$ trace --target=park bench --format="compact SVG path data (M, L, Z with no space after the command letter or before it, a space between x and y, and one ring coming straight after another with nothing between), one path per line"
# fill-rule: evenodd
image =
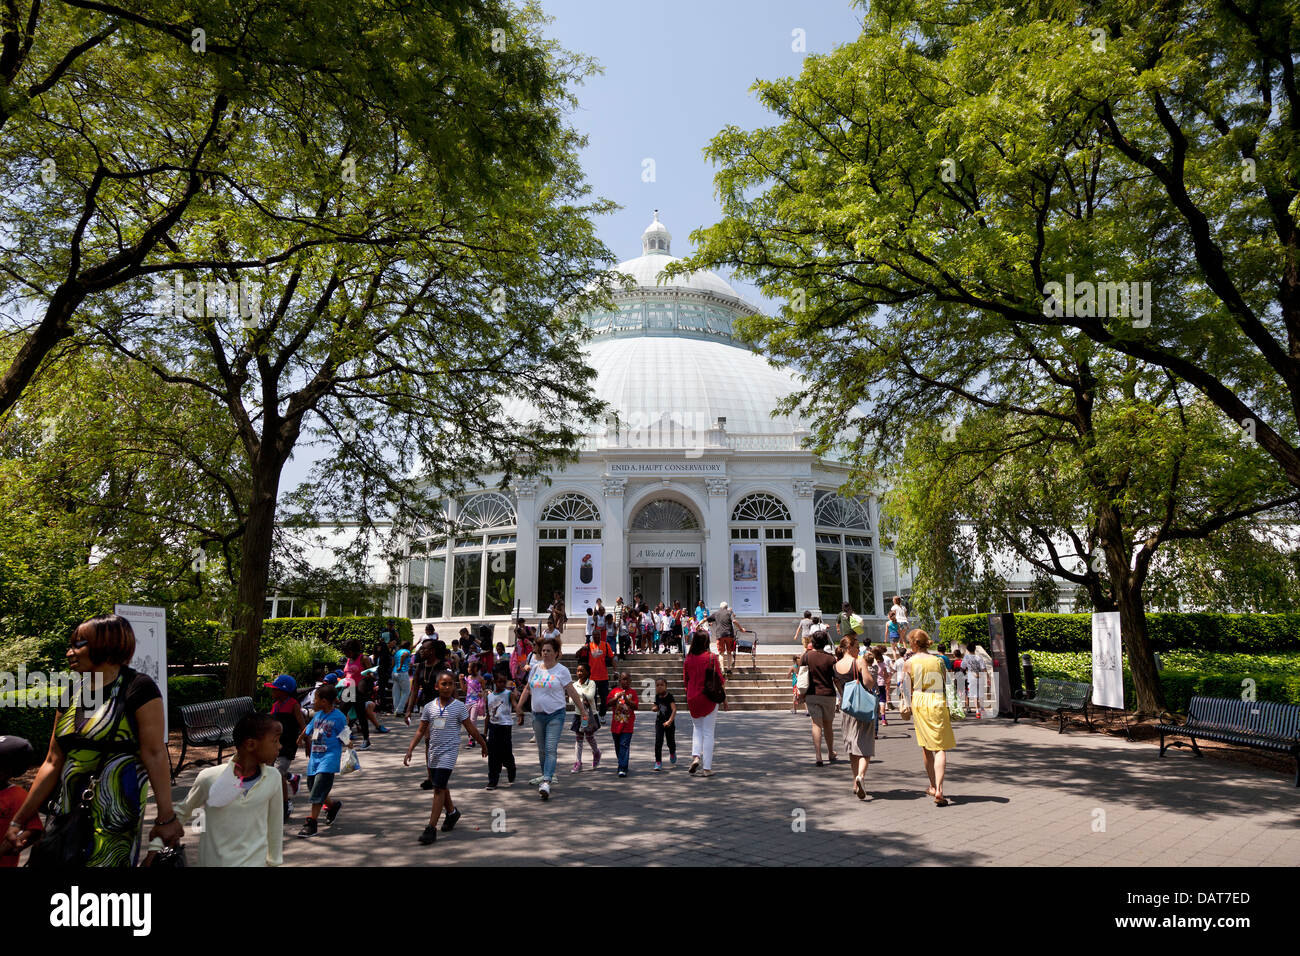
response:
M173 783L184 765L186 750L191 744L195 746L217 744L218 748L217 764L221 762L224 746L234 746L233 733L235 726L242 717L255 712L254 702L249 696L187 705L179 708L182 721L183 740L180 761L171 773ZM194 761L195 764L205 761Z
M1166 735L1189 737L1195 757L1203 756L1197 744L1197 738L1291 754L1297 765L1296 786L1300 788L1300 705L1195 695L1190 698L1187 720L1182 724L1160 724L1157 729L1160 734L1160 757L1165 756L1167 746L1181 745L1181 741L1165 742Z
M1061 723L1058 733L1063 733L1069 712L1081 712L1091 730L1092 724L1088 709L1091 701L1092 684L1051 679L1038 679L1035 697L1013 700L1013 722L1018 722L1021 710L1026 709L1056 715Z

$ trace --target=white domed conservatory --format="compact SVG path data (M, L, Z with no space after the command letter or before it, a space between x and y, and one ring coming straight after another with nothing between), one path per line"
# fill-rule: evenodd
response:
M898 582L896 562L879 547L877 502L838 495L847 469L800 448L808 429L798 418L772 414L779 401L798 388L797 374L777 368L733 337L733 321L754 311L725 280L708 271L660 281L662 269L672 262L671 236L657 214L642 236L642 254L615 267L636 284L614 295L616 309L584 317L594 335L584 348L596 373L595 393L613 412L581 446L580 461L550 474L551 483L519 480L506 492L492 488L450 502L462 536L411 542L394 609L421 624L506 620L518 605L525 619L544 615L555 591L563 594L571 620L600 597L608 607L639 592L647 603L679 601L691 608L700 597L710 609L727 600L743 620L784 624L807 609L834 615L846 599L862 615L879 619Z

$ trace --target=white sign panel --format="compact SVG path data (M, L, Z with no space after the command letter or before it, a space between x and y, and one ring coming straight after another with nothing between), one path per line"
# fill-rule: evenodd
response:
M1124 708L1120 612L1115 611L1092 614L1092 702L1098 706L1120 709Z
M731 550L732 608L737 615L761 613L762 604L761 593L761 577L759 563L759 545L755 543L732 543Z
M128 620L134 633L136 644L135 652L128 666L152 678L161 693L164 713L164 745L168 739L167 721L168 707L166 644L166 609L155 607L117 605L114 609L115 613Z
M631 546L629 564L633 566L695 566L701 563L701 546L697 543L657 543L655 544L635 544Z
M587 608L594 606L596 598L601 596L601 543L587 541L573 543L570 565L572 572L572 606L579 613L584 615Z
M709 475L720 476L725 475L725 462L695 462L683 461L681 462L648 462L644 463L624 462L611 462L608 466L608 474L612 476L635 476L646 475L650 476L671 475Z

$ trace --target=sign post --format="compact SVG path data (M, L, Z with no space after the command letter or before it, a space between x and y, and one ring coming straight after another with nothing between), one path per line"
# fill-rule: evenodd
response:
M130 623L135 636L136 648L130 666L137 671L150 677L156 684L162 696L164 713L163 744L167 744L169 738L166 642L166 613L164 608L142 606L116 605L114 611Z

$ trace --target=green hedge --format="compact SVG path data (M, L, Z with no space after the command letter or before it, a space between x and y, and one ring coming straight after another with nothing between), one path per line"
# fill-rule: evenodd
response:
M19 694L12 693L4 695L6 706L0 706L0 734L24 737L42 752L48 743L57 710L53 707L18 707L10 704ZM169 726L174 728L180 725L180 707L195 703L220 699L225 696L223 681L211 676L173 675L168 678L168 702ZM38 692L28 689L23 694L29 698Z
M1300 650L1300 613L1274 614L1152 613L1146 615L1149 638L1155 651L1188 650L1232 652ZM1017 640L1020 648L1062 652L1091 650L1091 614L1016 613ZM942 618L939 631L940 640L988 645L988 615L954 615Z
M1300 654L1293 664L1276 655L1266 657L1256 664L1244 653L1231 662L1209 660L1201 662L1180 661L1177 666L1165 666L1159 674L1169 710L1185 714L1190 697L1196 694L1240 699L1245 687L1244 681L1253 680L1256 699L1300 704ZM1091 653L1028 651L1033 663L1036 680L1044 677L1086 682L1091 682ZM1124 667L1125 701L1129 704L1136 699L1130 672Z
M168 663L191 667L201 664L226 663L229 659L231 631L220 622L185 619L167 620L167 651Z
M412 623L409 618L378 616L340 616L342 617L277 618L264 621L261 648L263 657L280 651L287 642L310 640L325 643L340 650L351 637L360 640L367 653L372 649L388 619L393 621L399 634L399 641L413 641Z

